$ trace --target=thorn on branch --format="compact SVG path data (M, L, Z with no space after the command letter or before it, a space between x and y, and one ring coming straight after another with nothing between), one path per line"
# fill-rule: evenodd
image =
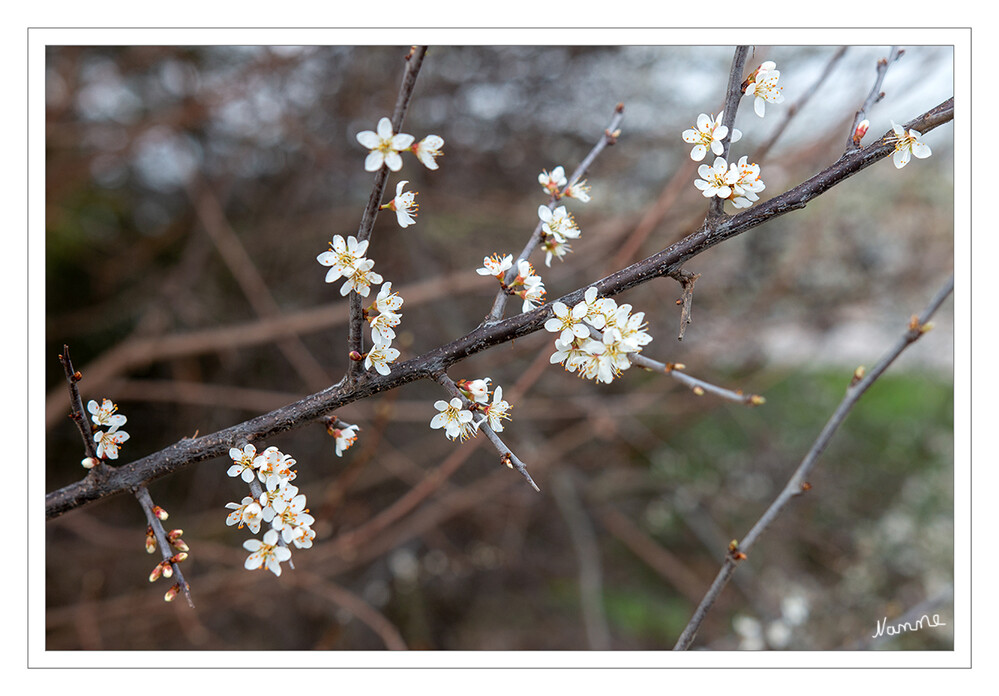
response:
M677 300L676 304L682 307L678 340L682 341L685 333L686 327L692 322L692 301L694 285L697 279L701 278L701 274L696 274L681 269L668 274L673 278L681 285L683 293L681 298Z

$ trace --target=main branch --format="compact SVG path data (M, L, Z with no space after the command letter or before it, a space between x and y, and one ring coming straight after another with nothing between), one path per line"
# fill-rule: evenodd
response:
M254 442L301 426L328 415L342 406L420 379L427 379L466 358L489 348L537 332L552 314L550 303L534 310L477 328L465 336L410 360L394 365L390 375L363 372L352 384L337 384L289 405L223 430L194 439L186 438L156 453L116 468L104 479L92 473L82 480L46 495L46 517L50 519L74 509L170 474L192 464L224 455L238 441ZM707 222L698 230L664 250L615 273L556 299L571 307L581 301L587 288L595 284L601 296L613 296L653 279L675 272L689 259L716 245L788 212L803 208L810 201L844 180L892 154L894 146L888 134L866 148L847 154L813 177L784 193L736 215L720 217ZM953 102L953 97L904 125L925 133L953 119Z

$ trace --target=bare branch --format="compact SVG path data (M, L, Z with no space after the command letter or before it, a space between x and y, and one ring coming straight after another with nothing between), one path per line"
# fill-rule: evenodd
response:
M878 61L876 71L876 79L868 96L856 114L849 132L845 153L850 153L860 148L860 138L855 137L857 127L865 118L872 106L884 97L881 87L889 66L900 58L905 53L896 46L892 46L888 58L883 58Z
M812 489L806 478L849 412L874 382L898 357L909 346L920 338L927 330L927 322L953 290L954 279L953 275L935 296L921 315L912 319L907 330L891 349L886 353L874 368L861 379L851 382L843 399L781 492L743 539L730 545L724 564L675 645L674 650L685 650L690 647L705 616L728 582L739 563L747 557L747 553L762 534L792 499Z

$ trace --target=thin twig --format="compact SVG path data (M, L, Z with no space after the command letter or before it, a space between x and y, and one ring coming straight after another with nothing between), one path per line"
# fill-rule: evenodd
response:
M721 157L728 161L732 135L738 107L743 94L742 87L745 64L749 51L749 46L737 46L733 58L726 95L723 121L722 125L727 127L728 131L726 135L722 140L723 152ZM724 215L724 201L714 196L709 205L708 220Z
M927 330L927 322L953 290L954 280L953 275L938 292L922 314L911 319L908 329L872 370L850 384L844 397L795 471L785 487L744 538L730 546L722 567L675 645L674 650L685 650L690 647L705 616L726 585L740 562L746 558L748 552L763 533L794 497L801 495L810 489L807 479L809 473L852 408L870 387L898 357L909 346L920 338Z
M478 425L478 430L483 432L501 455L501 463L512 469L516 469L537 492L542 492L528 472L526 465L521 461L485 421L484 417ZM443 371L433 377L448 393L462 401L463 407L476 412L474 405L465 396L453 381Z
M573 185L583 177L597 157L607 146L615 144L620 135L619 127L623 117L624 105L618 102L611 120L598 141L569 178L566 185L558 196L553 196L548 205L549 209L554 209L559 201ZM543 222L539 220L530 238L504 279L504 286L509 285L516 277L518 264L522 260L527 260L541 242L543 231ZM497 294L492 307L482 325L494 323L502 317L509 295L502 288Z
M190 607L195 608L191 594L189 585L185 579L179 565L180 562L173 551L172 545L164 529L148 490L145 486L137 486L133 492L143 510L146 517L148 526L153 532L164 563L169 563L172 569L172 575L176 577L175 583L184 594Z
M632 364L650 370L664 373L682 383L699 396L709 392L724 399L753 406L762 405L765 401L764 397L754 394L748 394L738 390L730 390L690 376L683 372L685 365L674 363L663 363L637 353L629 353L628 357Z
M783 118L768 140L753 153L753 162L759 162L763 161L776 142L786 129L792 119L806 104L819 88L827 79L848 48L848 46L841 46L827 63L823 71L813 84L792 104L783 110Z
M69 416L74 422L80 432L86 456L102 462L97 466L103 466L103 460L97 457L92 430L84 412L82 398L76 383L82 379L82 374L75 370L69 353L69 346L64 344L62 354L58 357L63 365L70 395L71 411Z
M890 50L888 58L881 58L877 64L875 81L870 92L862 105L855 115L846 145L845 155L860 149L860 138L855 136L857 127L866 117L872 106L884 97L881 87L889 66L900 58L905 51L893 45Z
M412 47L406 57L406 66L392 118L393 132L399 133L411 100L417 77L421 68L427 47ZM376 172L373 186L368 203L363 213L357 236L359 242L370 239L376 218L380 209L382 199L390 171L387 166L383 166ZM362 298L356 291L349 292L348 337L347 354L359 356L364 353L362 329L363 319ZM363 364L360 360L350 359L348 363L346 378L348 382L355 381L363 371Z

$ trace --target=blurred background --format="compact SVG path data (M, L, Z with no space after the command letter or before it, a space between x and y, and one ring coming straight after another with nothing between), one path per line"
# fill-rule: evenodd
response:
M610 386L584 381L548 363L553 335L542 332L473 356L450 370L452 379L490 377L514 407L503 438L528 465L543 494L504 467L484 437L459 445L428 428L441 387L418 382L347 407L335 415L362 428L358 442L340 458L320 423L265 441L294 456L319 538L281 577L242 569L249 530L225 526L226 504L248 494L244 483L226 476L228 458L202 462L149 486L192 548L184 567L198 609L161 601L169 582L149 583L143 512L132 496L119 496L47 522L47 648L51 650L437 649L450 650L655 650L671 648L717 572L729 541L743 537L784 485L837 405L857 365L873 366L953 271L952 124L926 135L934 155L898 170L886 159L807 205L698 256L685 267L698 274L691 323L680 343L677 282L657 279L616 298L645 312L654 339L645 356L685 364L689 375L767 398L757 409L695 394L669 378L630 369ZM346 366L346 304L315 260L334 234L355 234L373 181L354 135L393 111L407 47L63 47L47 52L46 487L49 492L82 478L80 434L68 419L67 389L58 356L66 343L83 378L83 400L111 398L129 419L120 464L285 405L338 381ZM409 155L386 191L405 178L419 194L418 224L401 230L390 212L378 217L368 255L406 301L395 345L406 360L468 333L488 313L497 285L474 272L486 255L521 251L546 200L536 176L560 164L570 173L602 135L619 101L625 106L621 138L588 172L592 202L567 202L583 233L563 262L532 258L553 299L658 251L699 227L707 209L681 132L722 103L734 48L646 46L441 46L428 51L403 132L444 137L440 170L430 172ZM814 471L811 493L794 501L758 543L701 627L696 646L709 649L952 649L953 518L952 313L949 301L934 319L936 329L907 351L853 411ZM735 124L744 134L731 153L760 162L767 200L836 161L888 46L756 46L746 68L776 60L786 100L758 118L744 99ZM865 144L953 95L953 52L949 46L910 46L888 71ZM869 639L880 619L903 620L937 612L948 625L880 641Z

